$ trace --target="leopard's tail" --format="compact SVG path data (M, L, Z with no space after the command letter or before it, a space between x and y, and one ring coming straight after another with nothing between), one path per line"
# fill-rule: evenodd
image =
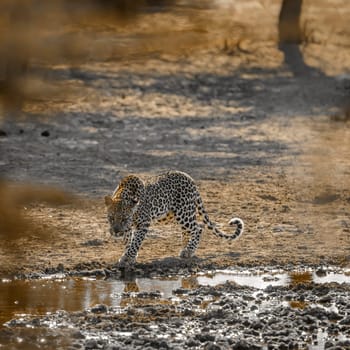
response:
M218 237L223 238L230 240L235 240L239 238L242 234L244 230L244 222L239 218L232 218L229 222L230 225L234 225L237 227L236 228L233 234L227 234L222 231L216 227L216 225L212 222L211 222L207 213L204 208L204 206L201 198L199 194L198 195L196 201L197 209L199 214L202 216L204 224L208 227L208 229L212 231L214 235Z

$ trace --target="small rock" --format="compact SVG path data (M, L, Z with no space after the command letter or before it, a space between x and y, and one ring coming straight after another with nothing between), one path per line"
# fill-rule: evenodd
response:
M330 203L335 201L341 197L337 194L329 193L323 193L318 196L317 196L313 199L312 203L318 205L322 205Z
M77 331L72 334L72 338L77 339L83 339L86 337L79 331Z
M177 288L179 289L175 289L173 292L173 294L181 295L186 294L188 294L189 290L187 289L181 288Z
M108 307L106 305L102 304L98 304L94 306L89 310L93 313L106 313L108 311Z
M207 350L221 350L221 347L218 345L212 342L209 342L205 344L204 349Z
M57 266L57 271L60 272L64 272L64 265L61 263L60 262Z
M4 130L0 129L0 137L6 137L7 135L7 134Z
M318 302L321 303L330 303L332 301L332 297L330 295L326 295L324 296L320 298L319 298Z
M263 327L262 321L261 323L259 320L256 320L252 322L251 327L251 328L255 330L262 329Z
M232 350L260 350L261 348L260 346L249 343L244 340L240 340L232 346Z
M104 269L96 269L91 271L91 275L98 277L104 277L106 276L105 271Z
M339 341L336 343L336 347L339 347L345 349L350 349L350 340L346 339L346 340Z
M97 349L99 348L96 340L92 339L90 339L86 341L85 345L85 349Z
M252 305L250 308L250 311L255 311L259 309L256 305Z
M191 338L185 343L188 347L192 348L190 347L199 347L200 343L198 340Z
M296 233L301 233L301 230L295 226L294 225L286 224L279 224L273 228L273 232L276 233L281 233L285 232L289 233L293 233L298 234Z
M317 323L317 319L314 317L310 315L305 315L303 319L306 324L308 324L308 325Z
M104 241L100 239L91 239L93 240L89 240L81 243L81 246L92 246L90 247L100 246L104 244Z
M288 350L289 348L289 346L287 344L283 343L279 344L279 345L278 349L281 350Z
M327 275L327 271L325 269L321 268L320 268L315 271L317 272L315 272L318 277L323 277Z
M267 195L262 194L264 195L259 195L257 196L264 200L269 201L275 201L279 200L274 196L269 194Z
M215 336L208 333L204 333L202 334L198 334L194 337L197 339L201 342L203 343L207 341L213 341L215 340Z
M327 340L324 345L325 349L328 349L334 346L334 343L332 341L328 340Z
M182 316L192 316L194 313L194 311L188 308L184 309L184 310L182 314L184 315Z
M41 136L45 137L49 137L50 136L50 132L47 130L46 130L42 132L41 135Z
M347 317L342 319L339 323L339 324L344 325L350 325L350 316Z
M328 315L328 319L332 321L336 321L342 319L342 316L338 313L334 311L331 311Z

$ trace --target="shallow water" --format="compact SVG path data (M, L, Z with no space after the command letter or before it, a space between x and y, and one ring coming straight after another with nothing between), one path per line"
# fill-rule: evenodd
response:
M264 289L270 285L273 286L285 286L292 283L296 275L303 276L303 282L313 282L318 284L335 282L336 283L350 283L350 276L346 270L346 272L337 270L325 270L320 273L315 271L309 270L286 272L279 271L266 273L266 272L255 273L239 272L235 272L228 270L219 270L209 277L208 274L198 276L198 281L199 285L208 285L213 286L224 283L228 281L237 283L238 285L251 287L259 289Z
M4 280L0 282L0 325L19 314L45 315L48 312L53 312L58 310L73 311L83 310L97 304L104 304L115 307L121 304L123 297L123 293L132 292L151 292L160 291L163 298L168 298L172 295L172 291L181 287L181 277L174 280L164 280L145 278L136 279L134 282L127 282L119 280L107 280L87 278L63 278L48 278L32 280Z
M326 283L333 282L350 284L350 276L349 271L328 268L320 271L307 270L287 272L276 270L267 271L249 270L222 270L185 277L174 276L167 279L147 278L137 278L133 281L92 279L93 278L67 278L63 275L55 275L33 280L13 280L3 279L0 283L0 325L21 314L44 315L49 312L53 312L58 310L73 311L83 310L98 304L103 304L114 307L125 307L129 301L125 293L129 295L136 292L160 292L162 297L166 299L173 296L173 291L179 288L194 289L201 285L208 285L213 286L230 281L242 286L247 286L259 289L264 289L270 285L275 286L282 286L287 285L300 278L304 282Z

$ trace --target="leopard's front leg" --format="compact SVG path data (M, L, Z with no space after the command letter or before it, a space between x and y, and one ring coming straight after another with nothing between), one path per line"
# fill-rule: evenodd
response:
M148 229L148 227L144 227L142 228L138 228L131 236L131 241L129 238L129 244L127 245L123 254L119 261L119 266L121 267L133 265L136 261L137 255L143 241L147 233Z
M126 231L125 230L123 237L123 241L125 248L125 249L130 245L131 241L132 234L132 230L131 229Z

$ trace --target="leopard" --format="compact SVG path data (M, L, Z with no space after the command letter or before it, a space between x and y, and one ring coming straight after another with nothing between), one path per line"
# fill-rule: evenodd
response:
M205 209L199 190L191 176L181 171L173 170L160 174L145 182L138 175L129 175L123 178L112 194L104 197L109 225L110 233L114 238L123 237L125 247L119 262L120 267L133 266L136 262L139 250L148 232L152 222L156 221L167 222L175 220L181 227L183 235L188 238L187 243L180 253L180 258L189 259L193 257L199 245L203 230L206 226L217 237L233 241L239 238L244 230L244 222L239 218L232 218L228 223L236 228L232 234L228 234L219 229L216 224L211 221ZM197 218L201 217L201 223Z

